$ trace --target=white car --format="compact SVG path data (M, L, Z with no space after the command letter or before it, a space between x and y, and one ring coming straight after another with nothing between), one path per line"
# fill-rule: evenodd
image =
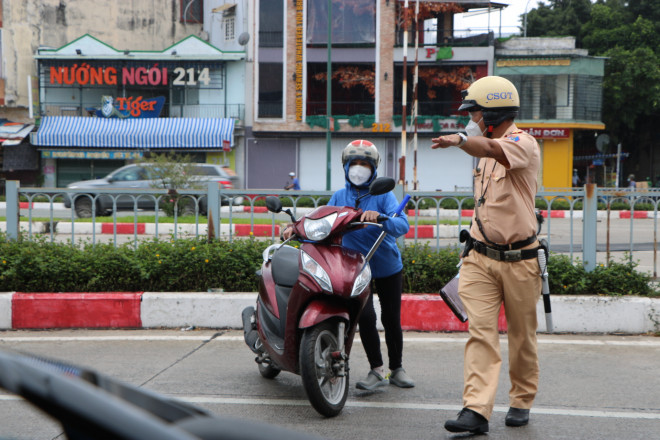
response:
M162 181L154 164L148 163L126 165L114 171L103 178L99 179L80 181L69 184L67 188L81 191L74 193L67 193L64 198L64 206L70 208L73 204L77 217L86 218L92 217L92 204L96 202L96 216L109 215L113 209L113 202L116 203L117 210L133 210L136 199L138 209L155 209L156 197L149 195L145 195L137 197L126 195L114 195L105 191L101 193L94 193L95 189L111 190L116 189L121 190L132 189L141 190L163 188ZM222 189L233 189L238 186L238 177L232 169L218 165L199 163L181 165L192 174L190 181L198 183L200 187L205 187L207 182L216 180ZM201 197L199 201L199 213L205 216L207 206L206 197ZM222 204L242 204L242 197L231 199L223 197ZM191 210L194 214L194 205ZM136 196L140 194L137 190Z

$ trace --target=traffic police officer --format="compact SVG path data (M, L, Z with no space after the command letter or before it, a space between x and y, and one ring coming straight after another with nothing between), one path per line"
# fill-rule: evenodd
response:
M475 209L470 230L472 250L463 258L460 271L459 294L464 304L469 319L469 339L465 346L463 408L456 419L445 422L445 428L452 432L484 433L488 431L488 422L492 414L501 364L498 325L499 309L504 302L508 331L509 373L511 384L509 393L510 407L505 419L506 426L522 426L528 423L530 410L537 392L539 373L536 333L537 326L536 305L541 293L541 280L537 256L539 244L536 235L535 199L540 161L540 147L532 136L517 128L514 121L519 109L519 95L514 85L504 77L488 76L475 81L463 93L463 102L459 109L468 111L471 119L466 128L467 135L460 133L434 138L431 149L457 147L479 160L474 176Z

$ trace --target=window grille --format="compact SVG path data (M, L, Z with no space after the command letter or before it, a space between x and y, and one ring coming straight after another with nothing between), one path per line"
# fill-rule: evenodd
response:
M225 28L225 34L224 32L225 37L225 41L233 41L235 38L235 18L233 17L226 17L224 18Z

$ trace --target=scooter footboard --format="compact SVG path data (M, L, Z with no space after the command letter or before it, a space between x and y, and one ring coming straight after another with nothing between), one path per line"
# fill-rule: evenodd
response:
M325 301L318 300L316 301L312 301L306 308L299 322L298 328L302 329L310 327L331 318L340 318L346 321L347 323L350 322L350 318L348 310L344 307L332 304Z

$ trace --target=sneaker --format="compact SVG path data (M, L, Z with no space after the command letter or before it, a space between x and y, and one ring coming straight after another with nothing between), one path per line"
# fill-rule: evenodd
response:
M375 370L370 370L365 380L357 382L356 388L363 390L373 390L380 387L386 386L389 384L389 380L379 374Z
M411 388L415 386L414 382L402 367L400 367L390 372L387 377L390 383L396 386L403 388Z

